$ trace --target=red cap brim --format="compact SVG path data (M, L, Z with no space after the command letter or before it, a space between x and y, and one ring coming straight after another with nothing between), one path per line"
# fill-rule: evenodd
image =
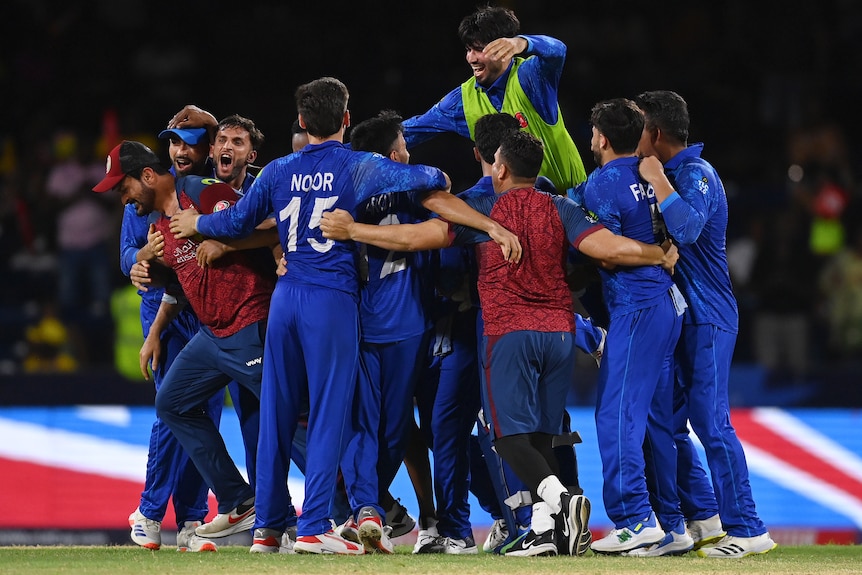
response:
M93 191L99 193L106 192L116 187L125 176L125 174L113 175L108 174L97 185L92 188Z

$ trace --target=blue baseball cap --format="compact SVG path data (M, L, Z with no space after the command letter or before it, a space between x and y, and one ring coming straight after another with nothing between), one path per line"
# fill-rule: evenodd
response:
M201 142L204 138L208 138L208 132L206 128L189 128L183 129L176 128L172 129L167 129L158 134L158 138L163 139L169 138L173 135L179 138L184 142L190 145L195 145Z

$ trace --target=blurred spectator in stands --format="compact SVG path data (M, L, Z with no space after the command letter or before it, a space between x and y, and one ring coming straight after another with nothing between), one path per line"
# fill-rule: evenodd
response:
M69 333L62 321L57 317L53 303L47 302L42 305L42 316L37 324L31 326L26 329L26 338L27 352L23 362L24 372L31 373L71 372L77 369L77 362L72 347Z
M809 370L809 334L813 297L816 287L816 276L812 271L817 266L808 248L808 228L805 214L800 210L789 208L770 216L766 223L761 246L751 275L751 288L756 299L757 309L754 321L754 358L768 371L769 385L781 385L803 382Z
M862 227L857 223L852 232L849 245L833 256L826 264L819 277L819 284L823 315L827 323L829 332L828 351L832 357L846 359L862 357Z
M105 170L103 160L94 160L91 147L85 146L74 132L59 130L54 135L54 154L56 162L50 170L45 185L46 194L53 203L56 215L56 235L58 266L56 302L59 317L75 332L83 332L74 336L73 341L90 344L81 350L85 360L105 343L110 350L110 342L102 340L106 327L110 330L109 302L114 281L115 237L119 217L111 198L103 198L91 192L91 187L103 177ZM111 362L110 353L107 358L101 358Z
M753 348L753 325L758 303L752 282L752 278L763 240L764 220L760 214L750 213L745 215L746 221L742 224L743 232L732 239L728 238L726 251L729 270L734 292L737 299L739 311L739 331L734 356L734 361L750 362L754 360Z

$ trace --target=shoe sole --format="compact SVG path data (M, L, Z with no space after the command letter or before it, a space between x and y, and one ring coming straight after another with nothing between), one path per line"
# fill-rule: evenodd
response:
M740 553L726 553L710 555L703 549L697 550L697 556L705 558L732 559L742 558L753 555L765 555L779 546L775 543L769 549L761 550L744 550ZM743 549L735 543L727 546L712 548L710 549L722 549L726 547L733 547L736 549Z
M673 545L669 545L664 548L654 550L651 552L645 552L639 553L637 552L645 548L638 548L622 553L623 556L634 557L649 557L672 556L678 556L686 554L694 549L692 544L681 548L673 548Z
M217 552L217 548L212 542L207 544L203 544L199 549L195 550L188 547L182 547L177 549L178 552L186 552L190 553L203 552Z
M582 536L578 541L576 550L577 556L582 556L589 550L592 543L593 539L591 531L587 529Z
M432 541L424 544L417 548L414 544L414 548L411 554L445 554L445 549L443 545L436 539Z
M364 548L360 548L358 552L348 551L350 550L340 551L334 551L320 547L308 548L304 548L300 542L297 542L294 546L294 553L299 554L309 554L332 555L360 555L364 554Z
M714 544L718 542L726 536L725 532L718 533L720 534L707 537L697 541L695 541L694 546L695 550L699 549L705 546Z
M504 557L523 557L558 556L558 551L555 544L547 544L546 545L542 545L531 548L530 553L524 553L516 551L511 551L504 554Z
M583 535L588 528L591 506L590 500L580 494L579 496L573 496L570 501L567 520L571 529L571 533L568 543L568 548L569 555L582 555L583 552L577 553L581 548L580 542Z
M386 554L392 554L393 550L388 549L383 545L381 541L384 535L382 527L373 521L365 521L359 525L357 530L358 534L359 542L364 546L366 553L371 553L378 552Z

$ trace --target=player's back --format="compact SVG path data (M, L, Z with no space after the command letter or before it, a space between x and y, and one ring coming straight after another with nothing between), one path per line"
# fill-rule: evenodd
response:
M506 263L498 246L490 241L478 245L479 287L486 335L501 335L512 331L525 330L550 332L574 330L573 310L570 292L566 283L564 262L566 256L567 236L552 196L531 188L513 189L499 196L491 211L491 217L517 236L523 248L522 260L516 265Z
M378 154L351 151L338 141L326 141L273 161L264 168L247 196L260 196L259 203L264 199L275 214L287 265L287 273L279 280L334 288L353 294L358 294L358 276L356 268L356 250L354 242L340 242L324 238L320 230L320 223L323 212L339 208L348 211L355 217L358 204L374 195L408 190L427 191L446 188L446 176L436 168L400 164Z
M645 184L637 172L637 157L624 157L610 161L590 175L584 188L583 193L585 207L604 225L613 233L655 245L664 239L664 225L651 187ZM599 270L603 280L603 292L609 313L628 313L652 302L659 297L663 297L672 284L671 276L659 265L634 267L624 266Z
M387 250L371 245L364 245L360 257L360 263L362 287L360 295L360 315L364 341L374 343L384 343L401 340L421 334L430 328L430 308L433 302L433 285L429 275L430 251L402 252ZM430 213L419 205L413 193L388 193L371 197L360 205L357 214L357 221L375 225L409 224L418 223L428 219Z
M323 237L319 227L322 213L338 207L355 214L356 196L350 166L352 153L337 142L326 142L320 145L308 146L299 152L277 159L266 166L254 184L266 187L274 210L288 270L281 281L318 285L355 293L358 287L353 246L351 242L337 242Z

